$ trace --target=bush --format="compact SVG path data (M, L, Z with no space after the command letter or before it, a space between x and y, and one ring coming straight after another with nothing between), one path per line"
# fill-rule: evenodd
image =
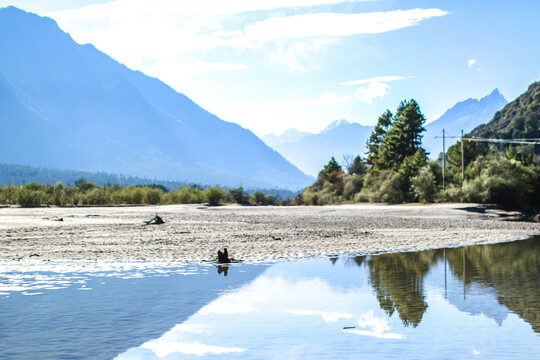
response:
M24 207L36 207L41 205L43 199L45 194L42 190L35 190L34 191L35 187L26 185L28 186L22 186L19 190L17 196L17 203Z
M222 201L226 199L227 199L227 193L222 189L215 187L210 187L204 191L204 195L206 199L210 205L217 205Z
M263 205L265 201L265 196L261 191L257 190L252 193L252 196L254 200L257 205Z
M230 199L239 204L249 203L249 198L244 192L242 187L238 187L240 188L230 188L229 191Z
M18 193L19 187L18 187L14 185L11 185L0 188L0 202L1 204L12 205L17 204L18 200Z
M363 177L360 175L350 175L346 177L345 178L345 182L344 186L343 195L344 199L350 200L353 199L356 194L360 192L363 186Z
M156 205L160 203L163 195L163 191L161 189L153 188L146 188L144 199L145 204L152 205Z
M277 197L275 195L267 194L264 198L264 205L275 205L277 201Z
M434 202L437 191L435 176L432 172L430 166L426 165L420 169L417 175L411 179L411 186L414 193L417 198L423 203L429 203Z
M205 197L203 191L194 187L190 186L186 186L180 187L177 190L166 193L163 197L163 202L169 204L194 204L201 203L205 202Z
M403 181L401 176L397 173L392 173L392 175L385 180L381 185L379 192L378 197L382 202L393 203L401 203L405 202L407 198L406 194L403 190Z

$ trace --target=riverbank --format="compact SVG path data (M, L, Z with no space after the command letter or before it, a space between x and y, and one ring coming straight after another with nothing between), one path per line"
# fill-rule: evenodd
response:
M127 261L211 261L216 258L218 250L227 247L232 258L251 262L287 260L315 256L333 256L416 250L508 241L540 234L540 224L534 223L500 220L517 214L487 208L474 204L441 204L437 205L354 205L311 207L237 206L174 205L168 206L62 208L0 208L0 261L49 261L72 260ZM160 225L147 225L146 222L157 214L166 222Z

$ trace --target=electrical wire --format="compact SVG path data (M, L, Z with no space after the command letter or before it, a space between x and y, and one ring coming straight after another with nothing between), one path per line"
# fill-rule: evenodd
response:
M536 138L526 139L502 139L480 138L476 138L472 137L468 138L464 137L463 140L469 141L484 142L502 143L515 144L540 144L540 139Z

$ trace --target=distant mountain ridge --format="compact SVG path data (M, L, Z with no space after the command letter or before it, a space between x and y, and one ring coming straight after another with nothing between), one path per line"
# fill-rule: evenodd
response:
M0 9L0 66L0 162L72 170L99 171L150 178L210 184L300 188L313 181L250 132L236 124L223 121L200 107L184 95L177 92L159 80L131 70L90 45L80 45L74 42L69 35L60 30L54 21L13 7Z
M329 161L332 156L340 163L343 159L344 155L355 155L359 154L363 157L366 150L366 142L373 130L373 126L367 126L356 123L351 123L344 119L334 121L326 128L319 133L306 135L295 141L277 143L273 142L273 148L279 152L287 159L305 173L316 176L323 167Z
M438 119L425 125L426 130L423 134L422 145L426 151L430 153L430 158L437 158L442 151L442 130L445 129L445 136L461 136L461 129L466 134L478 126L491 120L496 112L505 106L508 102L497 88L488 95L480 99L469 99L459 102L449 109ZM446 149L460 139L455 138L449 138L445 140ZM441 138L435 139L436 135Z

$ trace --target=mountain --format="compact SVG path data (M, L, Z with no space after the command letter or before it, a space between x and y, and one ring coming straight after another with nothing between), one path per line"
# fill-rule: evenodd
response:
M268 134L261 137L261 141L262 140L269 146L273 148L282 144L287 143L296 142L301 140L307 136L312 135L312 133L306 132L302 132L298 130L294 129L288 129L280 135L272 134Z
M311 183L313 179L303 173L266 145L251 132L233 123L226 122L203 109L186 96L177 92L159 80L129 69L90 45L79 45L51 19L8 7L0 10L0 162L51 168L117 173L150 178L211 184L299 188Z
M535 82L528 87L527 91L505 106L486 124L480 125L471 132L471 136L484 138L507 139L540 139L540 82ZM528 150L533 154L535 163L540 163L540 146L527 145Z
M495 113L508 103L502 94L496 88L492 93L480 99L467 99L456 104L448 110L438 119L431 122L425 126L426 130L423 135L422 145L426 151L430 153L430 158L437 158L442 151L442 138L435 138L436 136L442 137L442 130L445 129L445 136L461 136L461 129L466 134L481 124L487 123L492 118ZM460 139L455 138L447 138L445 142L446 149Z
M296 141L278 143L274 143L273 148L283 155L287 159L305 173L316 176L323 167L333 155L339 163L345 155L355 155L359 154L363 156L366 150L366 142L370 135L374 127L361 125L357 123L350 123L344 119L334 121L325 129L317 134L307 135Z

